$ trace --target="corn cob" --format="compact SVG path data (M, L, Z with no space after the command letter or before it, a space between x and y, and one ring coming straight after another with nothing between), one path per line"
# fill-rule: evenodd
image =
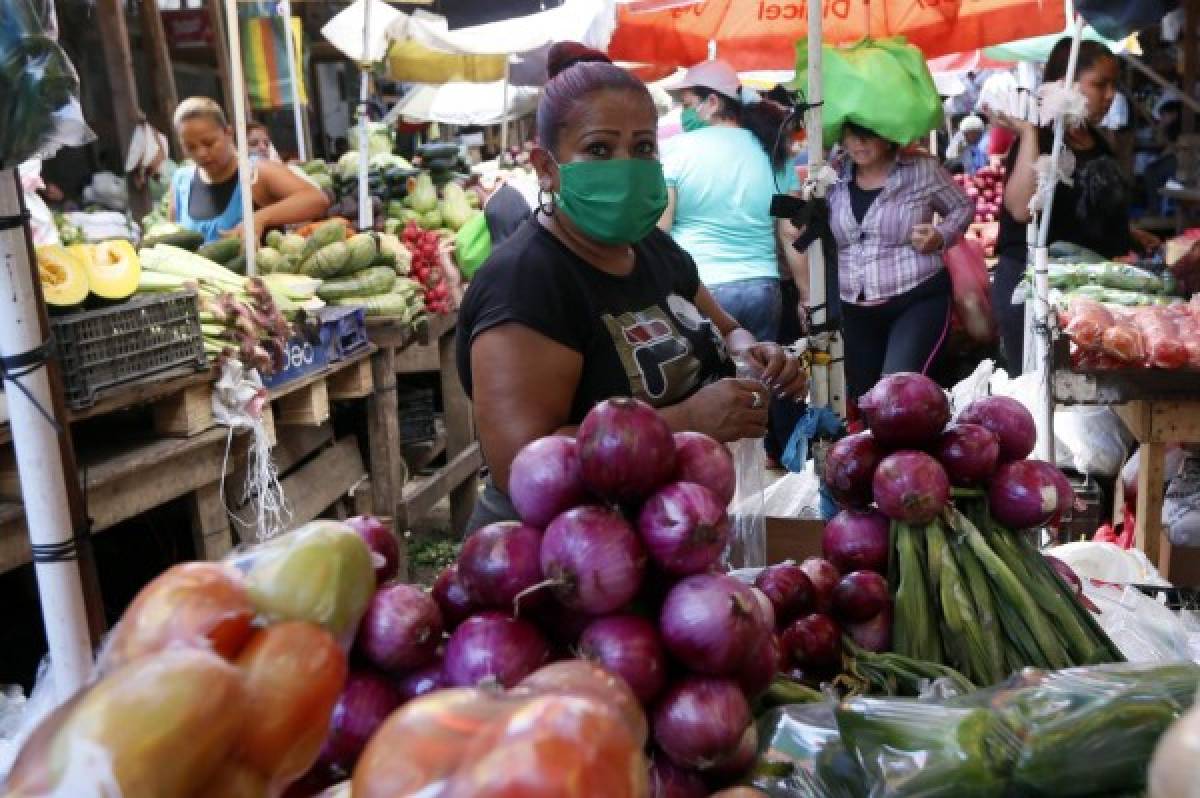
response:
M979 684L992 684L1000 680L1001 675L993 666L981 629L974 602L951 551L941 526L936 520L927 527L926 540L932 561L936 550L940 569L938 597L947 631L943 638L951 664Z
M942 656L940 636L936 627L928 621L932 616L929 593L922 565L922 548L919 533L906 524L898 524L896 531L896 557L898 562L899 582L896 591L893 628L894 646L897 653L920 660L941 662Z

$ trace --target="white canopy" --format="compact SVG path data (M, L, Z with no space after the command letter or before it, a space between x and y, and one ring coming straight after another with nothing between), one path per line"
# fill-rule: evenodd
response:
M403 97L393 111L408 122L436 122L463 126L498 124L506 118L518 117L535 111L537 101L537 90L519 87L510 87L508 93L509 107L505 113L505 89L502 81L487 83L454 82L438 85L418 84Z
M456 54L475 55L529 53L559 41L576 41L602 51L606 49L616 26L615 0L565 0L560 6L534 14L468 27L451 30L445 17L418 9L409 16L396 11L397 18L389 22L386 34L393 40L412 40L428 48Z

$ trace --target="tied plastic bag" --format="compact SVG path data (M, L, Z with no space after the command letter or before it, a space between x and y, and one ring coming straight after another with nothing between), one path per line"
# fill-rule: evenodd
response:
M13 168L29 158L53 156L61 146L80 146L95 138L86 125L78 100L79 82L74 67L56 40L57 26L53 4L31 0L0 0L0 75L0 168Z
M763 440L759 438L747 438L729 444L735 465L736 486L730 512L733 522L730 543L726 551L725 562L736 568L760 567L766 565L765 489L767 485L766 458ZM758 379L757 369L745 359L736 358L737 377L745 379Z
M1072 406L1056 411L1054 432L1057 443L1057 463L1059 467L1071 468L1082 474L1111 478L1117 475L1132 442L1132 438L1124 424L1111 408L1099 406Z
M1164 499L1162 511L1162 521L1172 545L1187 547L1200 547L1200 457L1190 451L1183 459L1168 484Z
M951 279L955 315L971 341L981 344L991 344L997 337L997 327L990 300L990 279L982 249L979 242L963 237L942 256Z

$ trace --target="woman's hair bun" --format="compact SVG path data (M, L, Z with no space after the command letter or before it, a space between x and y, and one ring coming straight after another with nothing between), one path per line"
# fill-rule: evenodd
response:
M577 64L584 63L612 63L610 58L602 52L573 41L562 41L552 45L547 56L547 79L552 79L567 69Z

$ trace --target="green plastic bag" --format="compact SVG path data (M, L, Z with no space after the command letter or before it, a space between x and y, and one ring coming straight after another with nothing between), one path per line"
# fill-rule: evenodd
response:
M472 215L457 232L455 238L455 254L458 265L464 279L470 280L491 253L492 241L484 212L477 212Z
M866 39L848 47L823 46L822 64L823 136L825 147L831 146L839 141L844 123L850 121L874 131L886 139L901 144L913 142L943 124L943 106L923 54L903 37L874 40ZM793 86L808 95L807 72L808 64L807 41L802 39L797 45L796 81Z

